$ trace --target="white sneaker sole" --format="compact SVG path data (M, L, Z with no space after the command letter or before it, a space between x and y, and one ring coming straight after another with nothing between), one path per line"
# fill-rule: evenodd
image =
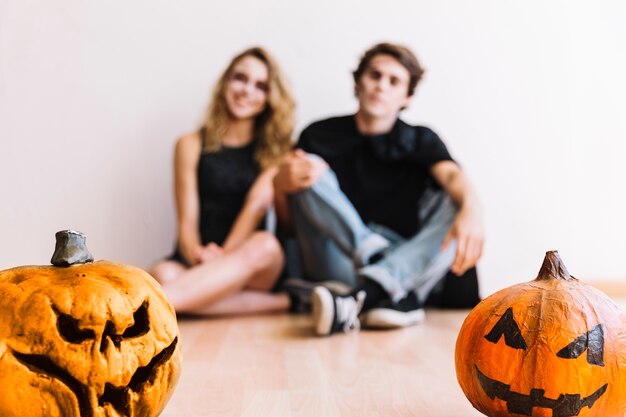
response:
M424 309L419 309L409 312L400 312L395 310L380 308L372 309L361 315L361 323L365 326L372 328L390 329L406 327L418 324L425 320L425 313Z
M316 287L313 291L311 300L312 304L312 315L315 333L321 336L325 336L331 333L335 313L334 310L334 302L333 297L329 290L323 287Z

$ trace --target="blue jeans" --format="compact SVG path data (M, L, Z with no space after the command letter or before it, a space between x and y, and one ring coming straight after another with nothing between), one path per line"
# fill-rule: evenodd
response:
M334 280L343 282L353 287L357 285L359 277L369 278L377 282L389 293L391 298L396 301L406 296L409 291L415 291L420 301L425 301L428 295L447 273L454 259L457 242L452 242L444 252L439 250L457 212L455 205L443 191L427 193L420 203L421 211L415 215L420 217L422 227L417 234L407 239L380 225L365 225L353 205L341 190L334 172L329 168L311 188L289 195L289 200L305 278L312 281ZM382 251L385 255L379 261L369 264L369 257Z

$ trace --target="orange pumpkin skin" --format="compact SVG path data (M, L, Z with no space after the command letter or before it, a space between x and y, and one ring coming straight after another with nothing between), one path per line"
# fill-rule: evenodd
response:
M181 358L181 343L174 310L164 296L157 282L148 274L137 268L102 261L64 267L47 266L19 267L0 272L0 386L4 387L0 400L0 416L7 417L105 417L144 417L157 416L165 406L180 374Z
M555 252L549 252L537 279L501 290L485 299L471 311L462 326L457 341L455 354L457 378L464 393L475 408L487 416L496 417L504 416L565 417L570 415L608 417L626 417L626 321L620 310L606 295L570 276Z

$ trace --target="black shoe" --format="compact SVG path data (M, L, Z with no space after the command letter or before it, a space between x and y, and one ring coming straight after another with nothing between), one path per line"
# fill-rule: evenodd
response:
M357 293L356 298L352 296L344 296L334 295L331 291L324 287L319 286L314 289L312 296L312 311L314 326L316 334L323 336L338 332L351 332L360 330L360 323L358 317L364 302L366 294L363 290Z
M360 319L364 327L389 329L405 327L417 324L423 322L425 318L425 312L422 305L419 301L415 292L411 291L406 297L395 303L388 298L382 301L375 307L363 313L360 317Z
M293 313L310 313L312 308L311 303L312 291L318 286L323 286L337 294L346 294L350 292L350 288L348 285L338 281L329 281L315 282L293 277L285 279L277 291L286 292L290 299L291 303L289 311Z

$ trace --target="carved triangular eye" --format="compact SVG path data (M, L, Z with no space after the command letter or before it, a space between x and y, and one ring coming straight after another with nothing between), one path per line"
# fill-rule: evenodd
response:
M132 338L144 335L150 330L150 324L148 310L149 305L148 300L145 300L143 304L134 312L133 319L134 323L130 326L120 335L115 333L115 326L113 322L107 321L103 334L100 346L100 352L105 352L110 340L119 350L122 340L128 338Z
M587 350L587 363L599 366L604 366L603 358L604 350L604 337L602 325L600 324L588 331L588 332L578 337L572 342L557 353L558 357L569 359L574 359L578 357Z
M515 321L513 316L513 312L512 308L508 308L493 328L485 337L489 341L496 344L504 334L504 336L506 345L513 348L526 350L527 346L523 338L519 327Z
M148 313L148 308L149 304L147 299L135 312L133 317L134 321L134 324L126 329L122 335L122 338L128 338L137 337L146 334L150 329L150 325Z
M71 316L63 313L53 306L53 309L57 316L57 328L62 338L71 343L79 344L86 340L91 340L95 339L95 332L91 329L81 329L79 321Z

